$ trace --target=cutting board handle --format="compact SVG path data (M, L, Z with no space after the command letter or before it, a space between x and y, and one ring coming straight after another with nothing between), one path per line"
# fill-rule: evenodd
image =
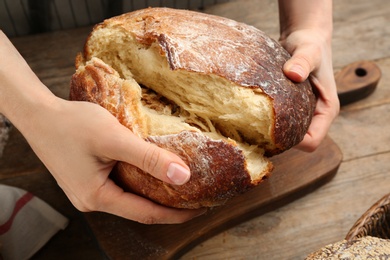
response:
M335 75L335 79L339 98L341 107L343 106L362 99L370 95L376 88L379 81L381 77L381 71L379 67L372 61L358 61L348 65L343 68Z

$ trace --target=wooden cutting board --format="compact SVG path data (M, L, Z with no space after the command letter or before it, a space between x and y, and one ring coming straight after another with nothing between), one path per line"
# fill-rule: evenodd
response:
M276 167L271 177L262 184L249 192L235 198L223 206L212 210L204 215L182 224L172 225L145 225L104 213L85 213L85 217L105 254L111 259L176 259L201 242L233 226L275 209L309 193L320 186L331 180L337 171L342 159L341 151L331 138L327 137L316 151L312 153L307 153L293 149L271 159Z

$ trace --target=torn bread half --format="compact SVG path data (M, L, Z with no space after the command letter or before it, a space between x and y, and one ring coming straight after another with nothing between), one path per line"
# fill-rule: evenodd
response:
M293 83L283 74L282 67L290 56L278 43L256 28L221 17L192 11L163 8L148 8L108 19L94 27L85 44L84 51L76 57L76 71L71 80L70 99L97 103L111 112L118 120L141 138L179 155L190 166L191 178L189 182L180 186L167 184L133 166L123 162L118 162L113 176L124 189L146 197L158 203L168 206L182 208L214 207L223 204L229 199L258 185L271 173L273 166L268 157L282 152L299 143L304 137L312 118L316 100L309 82Z

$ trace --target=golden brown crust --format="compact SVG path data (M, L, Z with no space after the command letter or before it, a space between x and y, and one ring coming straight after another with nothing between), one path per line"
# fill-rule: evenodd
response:
M268 146L266 152L270 155L279 153L299 143L306 133L313 115L316 101L309 81L298 84L292 82L284 74L282 70L283 65L291 56L275 41L254 27L233 21L225 18L192 11L163 8L148 8L109 19L96 27L120 27L127 33L132 35L141 43L147 47L153 43L158 42L161 54L165 55L172 70L183 70L201 73L218 75L242 86L263 92L273 100L273 107L275 118L273 126L273 144ZM84 50L84 54L87 59L91 58L91 51L87 43Z

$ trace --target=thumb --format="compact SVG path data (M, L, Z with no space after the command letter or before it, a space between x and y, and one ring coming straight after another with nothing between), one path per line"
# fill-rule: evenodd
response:
M123 127L122 137L119 137L117 144L112 146L114 150L111 154L113 159L125 162L135 166L161 180L170 184L181 185L187 182L190 178L190 170L180 157L173 153L163 149L138 137L127 128ZM120 136L120 134L116 133L116 137Z
M291 80L295 82L302 82L307 79L311 71L311 68L309 63L304 57L300 56L294 56L288 60L284 65L283 67L283 71L287 77Z
M316 68L317 62L315 57L318 57L308 48L301 47L295 50L291 58L285 63L283 67L283 71L287 77L291 80L295 82L302 82L306 80L311 72Z
M141 139L137 138L137 142L139 143L139 162L135 162L134 164L143 170L149 173L162 181L178 185L182 185L188 181L190 177L190 173L189 169L185 163L176 155L153 144L147 142Z

